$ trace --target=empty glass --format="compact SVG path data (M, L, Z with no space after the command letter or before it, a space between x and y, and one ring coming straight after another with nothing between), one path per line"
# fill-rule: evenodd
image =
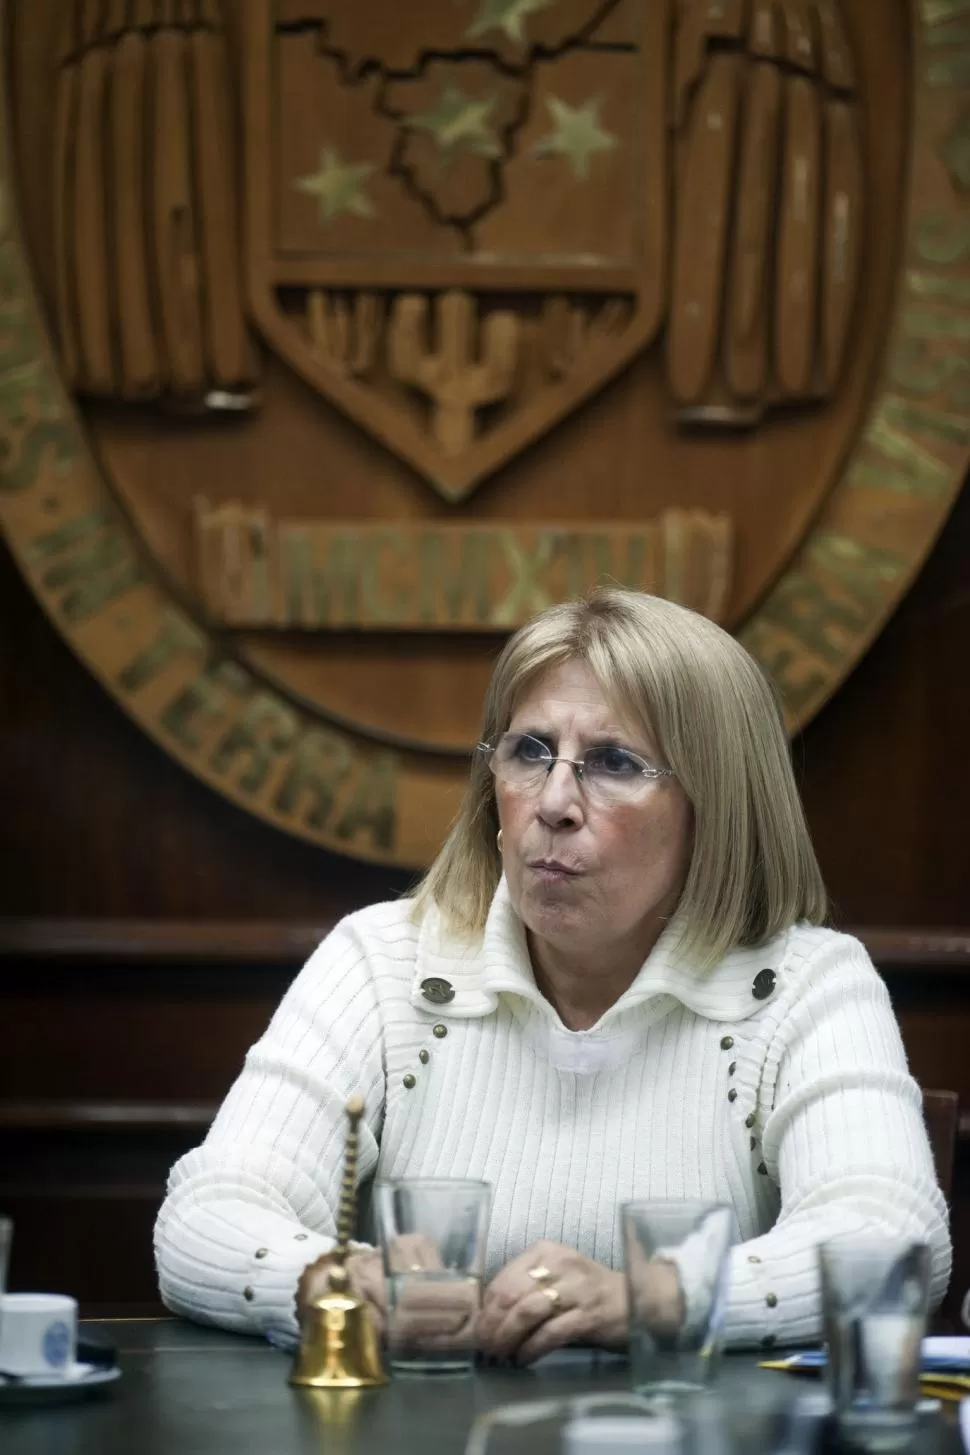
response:
M570 1396L559 1393L563 1386L558 1383L546 1398L530 1400L519 1397L512 1403L491 1407L476 1416L468 1438L464 1455L610 1455L683 1455L680 1440L680 1425L665 1411L658 1412L653 1403L630 1393L608 1392Z
M610 1391L569 1396L558 1393L564 1386L560 1380L549 1380L547 1397L494 1406L479 1413L472 1426L464 1455L758 1455L819 1455L823 1450L823 1424L830 1407L828 1398L818 1390L798 1389L772 1375L759 1379L744 1375L672 1405L658 1399ZM920 1455L936 1455L924 1449Z
M630 1350L634 1389L643 1394L667 1396L693 1392L707 1385L713 1377L721 1350L728 1251L732 1242L733 1214L727 1206L686 1201L682 1202L635 1202L623 1204L622 1217L630 1322Z
M930 1253L925 1243L849 1235L822 1244L819 1254L829 1387L841 1433L852 1443L872 1451L890 1451L908 1444L916 1429L921 1346L927 1319L930 1285Z
M375 1198L388 1292L388 1358L392 1371L426 1373L467 1373L474 1366L476 1325L480 1309L490 1202L490 1186L478 1181L413 1179L376 1183Z

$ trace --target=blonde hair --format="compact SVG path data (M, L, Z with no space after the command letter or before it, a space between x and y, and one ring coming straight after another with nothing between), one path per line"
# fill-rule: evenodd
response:
M507 729L520 698L541 675L567 662L580 661L594 674L612 708L643 728L693 805L694 829L691 860L679 907L686 924L685 950L706 968L717 964L733 947L758 945L800 920L820 924L827 914L827 898L793 775L788 742L777 697L753 658L728 634L702 616L663 599L620 588L600 588L587 598L547 608L513 635L498 658L485 699L480 741L493 742ZM453 934L480 935L501 873L494 780L483 754L475 753L464 801L444 846L414 894L417 916L433 902Z

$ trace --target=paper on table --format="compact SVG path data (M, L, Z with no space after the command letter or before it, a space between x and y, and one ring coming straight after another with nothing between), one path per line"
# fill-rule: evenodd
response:
M970 1336L929 1336L922 1341L922 1357L923 1367L927 1367L928 1361L944 1363L949 1367L970 1369Z
M922 1341L921 1358L921 1371L925 1373L970 1372L970 1336L928 1336ZM790 1372L808 1372L822 1369L826 1362L825 1350L815 1349L798 1352L781 1359L765 1362L763 1367L786 1370Z

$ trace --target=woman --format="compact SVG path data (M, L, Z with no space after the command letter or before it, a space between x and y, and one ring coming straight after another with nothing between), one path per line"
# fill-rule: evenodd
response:
M205 1143L175 1166L155 1237L162 1296L172 1310L234 1329L295 1338L298 1304L325 1288L340 1174L344 1102L357 1089L365 1095L361 1177L472 1177L492 1184L493 1202L479 1341L487 1353L526 1362L568 1342L622 1342L625 1311L617 1206L624 1199L697 1198L731 1204L737 1221L727 1316L728 1342L765 1346L814 1338L821 1332L815 1246L834 1234L865 1229L929 1241L937 1301L950 1273L947 1214L887 993L859 942L823 928L826 898L798 799L779 710L761 672L739 644L705 619L660 599L615 589L545 611L511 638L495 667L465 802L448 840L415 896L349 915L319 947L293 985L222 1108ZM379 1255L362 1246L351 1261L354 1281L380 1323L385 1305Z

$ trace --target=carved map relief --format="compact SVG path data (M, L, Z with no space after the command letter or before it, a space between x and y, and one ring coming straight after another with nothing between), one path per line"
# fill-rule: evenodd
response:
M697 426L754 426L769 409L828 398L839 382L859 272L863 193L854 64L837 0L673 5L672 0L424 0L419 23L393 0L302 7L250 0L238 12L244 50L244 162L249 238L244 244L237 172L241 138L222 5L202 2L182 6L65 7L60 37L54 191L59 338L69 381L88 394L197 401L250 389L258 369L244 319L240 272L246 267L255 314L271 344L450 498L457 500L659 338L673 418ZM549 368L548 305L585 335L567 373Z
M970 454L965 321L970 251L968 0L382 0L35 0L21 8L0 3L10 39L3 77L11 120L4 159L9 228L0 238L0 517L35 589L85 659L165 748L255 813L343 852L416 865L433 853L457 801L491 663L507 633L542 607L610 580L663 594L740 633L779 682L791 726L807 720L847 672L903 590L941 524Z
M257 244L249 265L254 306L268 336L314 384L328 392L327 358L306 346L317 338L318 284L350 289L363 276L384 294L384 318L368 379L340 389L340 401L451 499L461 498L526 442L541 435L646 347L662 350L671 419L695 427L754 427L770 410L826 400L839 384L857 284L862 232L863 187L854 63L837 3L673 4L669 1L436 0L423 6L420 32L395 5L274 7L266 1L247 10L250 216ZM563 371L562 318L584 341Z

